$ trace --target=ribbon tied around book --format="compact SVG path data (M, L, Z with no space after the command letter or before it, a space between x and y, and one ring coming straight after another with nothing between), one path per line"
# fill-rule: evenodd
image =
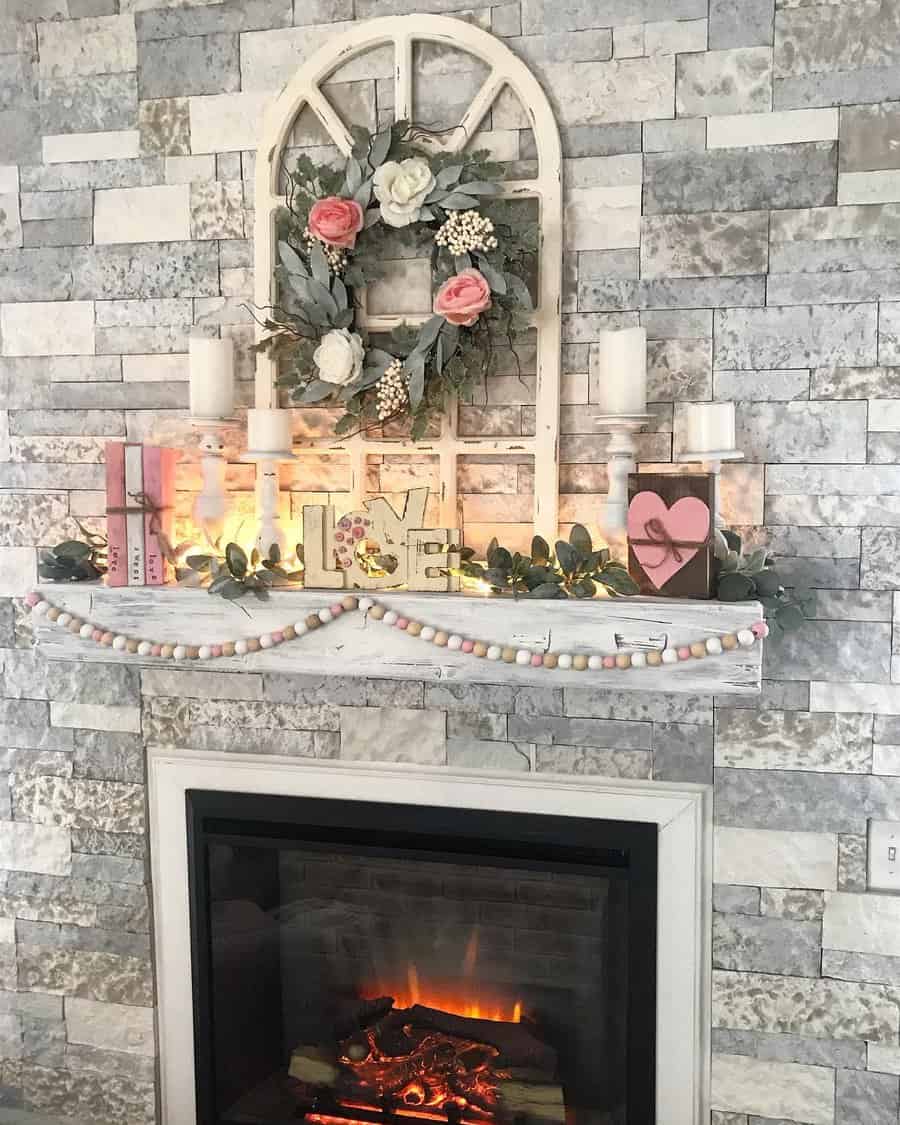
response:
M170 564L176 565L177 553L162 528L162 516L164 512L170 510L169 506L158 505L145 492L127 493L127 498L133 502L120 506L107 507L106 515L117 515L142 514L151 516L147 529L148 534L156 536L161 553Z

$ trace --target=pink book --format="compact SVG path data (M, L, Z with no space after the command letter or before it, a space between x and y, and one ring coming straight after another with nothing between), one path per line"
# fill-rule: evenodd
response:
M123 512L107 515L108 561L107 586L128 586L126 515ZM125 504L124 442L107 442L105 452L107 509L124 508Z
M145 567L145 584L149 586L158 586L164 584L165 574L165 563L158 537L153 528L161 525L162 512L155 519L152 513L146 513L144 517ZM163 451L157 446L144 445L143 450L143 491L149 502L159 508L162 504L162 459Z

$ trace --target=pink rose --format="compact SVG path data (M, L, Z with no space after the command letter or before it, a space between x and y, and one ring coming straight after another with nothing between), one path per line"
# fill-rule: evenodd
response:
M363 208L354 200L333 196L317 201L309 211L308 224L311 235L328 245L351 249L355 246L357 233L362 230L364 223Z
M440 288L434 297L433 308L434 313L442 316L451 324L471 327L476 321L480 314L491 307L491 290L488 282L481 272L473 268L467 268L447 280Z

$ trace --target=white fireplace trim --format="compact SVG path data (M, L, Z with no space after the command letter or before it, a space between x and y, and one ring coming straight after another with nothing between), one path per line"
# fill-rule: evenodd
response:
M658 888L657 1097L656 1125L704 1125L709 1119L709 1027L712 860L712 801L709 787L554 775L467 771L409 765L344 763L151 748L148 752L149 802L162 1112L162 1125L192 1125L196 1121L185 796L192 789L420 804L656 823L659 827Z

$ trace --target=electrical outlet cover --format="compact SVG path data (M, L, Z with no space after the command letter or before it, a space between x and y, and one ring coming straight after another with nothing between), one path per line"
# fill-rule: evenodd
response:
M900 893L900 822L877 820L869 820L868 825L868 888L874 891Z

